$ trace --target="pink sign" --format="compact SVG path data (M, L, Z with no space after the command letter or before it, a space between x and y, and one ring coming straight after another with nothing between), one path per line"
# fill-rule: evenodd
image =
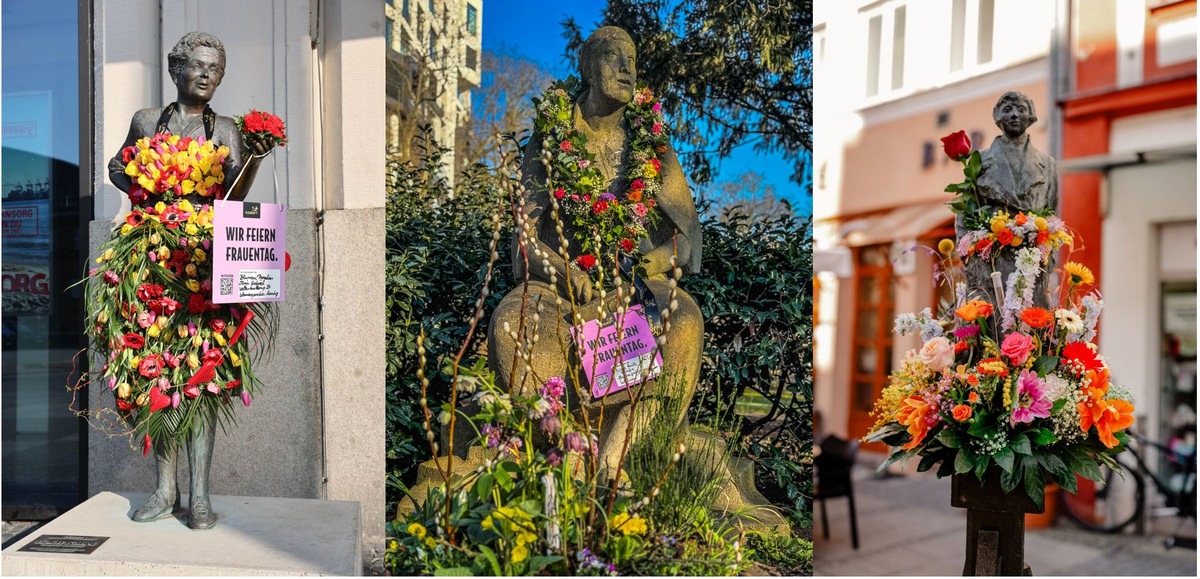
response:
M596 398L624 390L661 374L662 368L661 352L656 352L656 341L640 305L629 308L622 318L615 318L607 324L601 325L600 321L594 320L572 328L572 334L575 340L579 357L590 385L592 396Z
M212 302L217 303L284 301L284 287L286 223L286 207L276 204L227 201L220 201L215 204L213 223L214 242L213 249L213 273Z

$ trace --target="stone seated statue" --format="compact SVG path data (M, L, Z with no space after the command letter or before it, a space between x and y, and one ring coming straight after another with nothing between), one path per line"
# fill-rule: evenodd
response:
M680 397L678 420L682 421L697 385L703 349L703 316L694 299L678 287L672 300L673 255L683 274L699 271L702 242L698 215L679 162L669 143L659 154L661 186L654 196L659 218L638 242L645 296L634 297L628 278L624 281L620 299L612 284L613 273L607 270L602 290L575 260L583 253L576 228L560 207L558 223L553 217L542 144L545 135L534 133L524 152L522 171L527 198L524 210L531 234L524 247L514 242L514 271L518 281L524 281L527 255L529 282L506 294L491 319L488 336L488 359L500 387L528 393L555 375L568 381L572 404L586 409L594 421L603 401L590 397L588 384L580 385L586 399L578 399L571 384L568 355L578 363L570 328L600 317L601 301L607 314L617 311L619 299L632 306L650 297L667 316L660 335L667 338L662 350L663 369L659 377L629 390L643 389L636 410L632 412L627 390L603 398L604 423L598 439L601 478L610 480L621 457L625 435L633 416L653 416L663 407L663 395ZM626 170L632 139L625 106L634 98L636 81L635 48L630 36L618 27L604 27L592 34L581 50L580 73L584 88L575 100L571 125L584 136L609 193L619 198L630 186ZM538 335L524 360L515 334L524 319L526 336ZM568 244L568 263L558 254L564 238ZM640 424L635 424L630 445L640 436ZM572 302L581 318L572 317ZM556 227L563 227L561 239Z

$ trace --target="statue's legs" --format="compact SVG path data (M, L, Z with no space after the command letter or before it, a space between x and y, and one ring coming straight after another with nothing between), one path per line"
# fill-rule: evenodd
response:
M157 488L148 498L146 502L133 513L132 520L139 522L148 522L158 520L171 515L173 510L180 508L179 490L176 475L176 461L178 453L178 445L159 444L155 446L155 456L157 479Z
M215 442L216 418L214 409L200 412L193 424L188 441L188 452L190 477L189 526L194 529L208 529L215 525L216 517L211 508L208 483L213 450Z

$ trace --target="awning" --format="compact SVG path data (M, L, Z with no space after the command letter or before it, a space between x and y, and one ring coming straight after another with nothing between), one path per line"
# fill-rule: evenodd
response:
M852 255L849 249L843 245L830 248L815 247L813 251L813 269L815 273L826 272L831 272L841 278L850 277L853 273Z
M938 201L902 206L876 214L846 220L839 226L839 236L845 246L855 247L894 242L920 238L930 231L948 224L953 221L954 216L945 202Z

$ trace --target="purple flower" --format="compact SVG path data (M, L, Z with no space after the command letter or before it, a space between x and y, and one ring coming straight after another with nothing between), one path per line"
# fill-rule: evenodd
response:
M549 413L542 417L540 427L548 436L553 436L557 434L561 431L561 421L554 413Z
M976 336L980 333L980 327L974 324L970 324L958 328L954 330L953 335L960 340L964 340Z
M579 432L568 432L564 438L564 448L569 452L575 452L580 453L587 449L588 445L586 440Z
M562 464L563 455L562 451L556 447L552 447L546 454L547 462L553 467L557 467Z
M1022 371L1018 378L1018 395L1011 417L1011 423L1030 423L1036 418L1044 418L1049 417L1052 406L1050 399L1046 396L1046 383L1034 372L1027 369Z
M600 195L599 200L609 202L613 201L617 198L614 194L608 193L604 193Z
M501 433L499 429L491 424L485 424L481 430L481 435L485 440L485 446L488 448L493 448L498 447L500 443Z

